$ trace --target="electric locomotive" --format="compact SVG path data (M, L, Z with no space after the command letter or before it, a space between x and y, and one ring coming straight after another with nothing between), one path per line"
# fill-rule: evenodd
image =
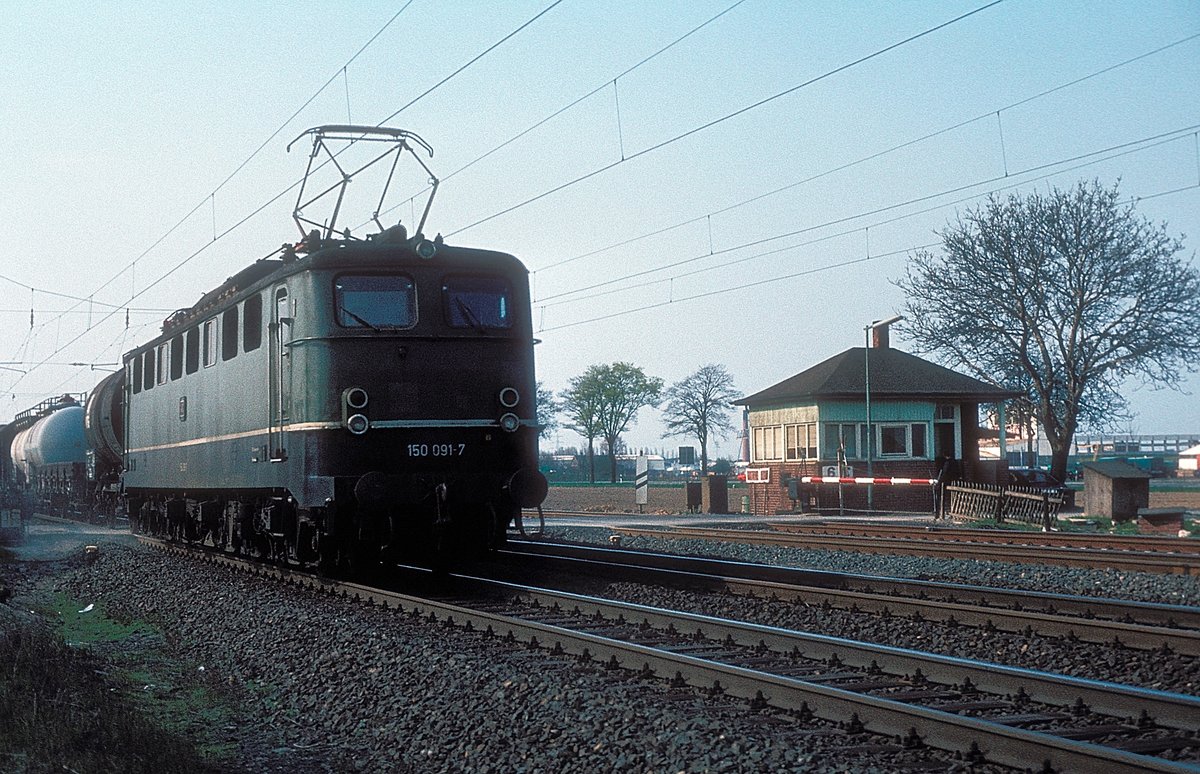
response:
M120 496L134 530L329 570L369 571L389 559L439 563L499 546L522 509L540 506L548 487L537 467L536 393L528 273L518 259L505 253L444 244L421 235L429 203L412 237L401 224L385 229L374 214L380 232L361 240L333 230L352 175L337 165L341 182L306 202L302 183L294 215L302 240L248 266L165 321L160 335L123 355L123 369L100 383L82 407L53 411L30 430L51 422L78 424L87 441L86 457L71 460L74 480L87 478L80 490L102 511ZM308 130L314 142L305 185L322 150L337 164L325 141L388 142L393 147L354 173L395 153L384 194L401 155L408 152L429 172L413 148L433 149L411 132L383 127L327 126ZM337 189L333 215L321 225L303 217L303 208ZM55 472L19 451L13 444L13 461L29 482ZM438 181L430 174L430 204Z
M258 261L167 321L161 336L126 355L127 399L124 488L137 527L308 563L372 565L382 557L458 555L498 545L521 508L540 505L547 487L537 468L537 428L527 273L518 259L502 253L437 244L394 227L367 241L325 240L315 233L280 259Z

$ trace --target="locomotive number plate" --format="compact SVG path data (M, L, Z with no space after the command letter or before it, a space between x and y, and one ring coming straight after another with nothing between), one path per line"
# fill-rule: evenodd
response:
M408 445L408 456L413 457L450 457L464 455L467 444L463 443L438 443L432 444L414 443Z

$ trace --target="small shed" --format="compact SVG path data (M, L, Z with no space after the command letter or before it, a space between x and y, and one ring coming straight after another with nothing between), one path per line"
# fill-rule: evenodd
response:
M1178 460L1177 477L1195 477L1200 476L1200 445L1196 445L1179 453Z
M1109 517L1114 521L1130 521L1137 518L1139 508L1147 508L1149 504L1149 473L1135 466L1119 460L1108 460L1083 463L1084 491L1084 511L1085 515Z

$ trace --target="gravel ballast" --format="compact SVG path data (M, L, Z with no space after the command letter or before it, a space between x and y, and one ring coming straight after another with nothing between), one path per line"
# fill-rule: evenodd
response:
M774 713L751 712L744 702L670 690L665 681L651 681L489 639L480 634L399 616L393 611L326 596L139 547L105 545L95 564L74 570L57 585L81 601L93 600L131 617L161 622L180 658L204 669L205 679L242 689L251 712L287 749L245 748L247 770L548 772L569 771L887 771L894 758L847 752L846 747L880 743L880 738L854 738L827 724L773 723ZM902 754L909 761L928 760L929 751Z
M175 658L203 680L236 696L244 716L223 733L246 771L427 771L520 772L595 771L668 772L695 771L887 771L936 761L960 769L949 756L919 750L897 754L856 748L890 742L877 737L851 736L834 726L750 710L746 702L671 689L664 681L648 680L426 621L132 545L101 542L100 557L90 565L75 561L39 583L123 617L158 623ZM606 595L637 602L949 654L1190 693L1198 683L1196 660L1040 637L993 632L748 598L612 583ZM622 547L885 575L1191 604L1200 598L1195 579L1134 573L779 548L660 538L626 538ZM608 545L609 528L550 528L551 538Z

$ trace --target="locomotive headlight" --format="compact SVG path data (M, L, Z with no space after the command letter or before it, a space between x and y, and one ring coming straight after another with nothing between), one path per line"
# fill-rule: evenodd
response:
M506 413L501 416L499 422L502 429L507 432L515 432L520 426L520 420L514 413Z
M507 408L513 408L519 403L520 395L516 389L511 387L504 387L499 393L499 400L502 405Z
M352 434L361 435L365 433L369 428L369 420L364 414L354 414L347 419L346 423L346 427Z
M421 239L415 246L415 251L418 256L425 260L433 259L437 251L437 247L435 243L425 239Z
M348 407L355 409L361 409L365 408L368 402L368 396L365 390L359 387L351 387L343 391L343 399Z

